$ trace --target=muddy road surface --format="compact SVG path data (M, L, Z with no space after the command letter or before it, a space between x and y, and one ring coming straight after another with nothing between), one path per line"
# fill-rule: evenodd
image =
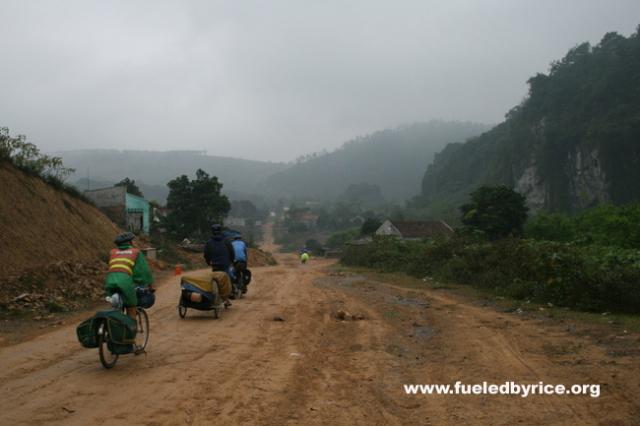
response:
M210 312L189 311L186 320L179 319L176 308L179 292L177 277L166 279L158 285L156 305L150 310L151 334L146 356L122 356L113 370L104 370L99 363L97 350L82 349L76 340L74 323L0 350L0 424L139 424L143 425L228 424L350 424L373 425L402 424L584 424L623 425L640 424L640 337L629 333L602 338L569 324L505 313L444 291L406 288L352 273L336 272L331 260L312 259L308 265L299 265L296 255L278 254L279 266L256 268L247 298L238 301L216 321ZM503 382L600 385L600 397L583 396L429 395L406 395L403 384L449 384L459 380L466 384Z

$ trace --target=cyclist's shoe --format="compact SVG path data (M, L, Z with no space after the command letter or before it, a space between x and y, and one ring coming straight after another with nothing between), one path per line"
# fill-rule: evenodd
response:
M247 288L245 287L243 287L242 292L242 294L246 294L247 292Z
M232 304L232 303L228 300L227 299L224 303L225 308L227 308L233 305Z
M134 352L135 357L136 356L142 354L146 354L145 348L137 347Z

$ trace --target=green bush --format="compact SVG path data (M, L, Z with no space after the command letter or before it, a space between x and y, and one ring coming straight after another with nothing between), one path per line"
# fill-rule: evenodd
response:
M311 254L318 256L323 256L324 254L324 249L322 245L318 240L314 239L308 239L305 243L305 247L310 250Z
M541 302L550 302L556 305L591 311L607 310L632 313L638 313L640 305L640 250L634 250L556 242L513 239L506 239L494 242L479 242L465 237L457 236L448 240L425 242L407 242L391 238L376 238L373 243L365 246L348 246L343 253L342 262L347 265L369 267L389 272L400 271L416 276L433 276L440 280L472 285L504 296Z
M529 220L525 227L525 235L529 238L540 240L567 242L575 242L583 245L590 244L640 249L640 204L636 203L620 206L615 206L608 204L600 205L574 216L570 216L554 213L542 213Z
M341 247L347 242L352 240L356 238L360 235L360 230L357 228L353 228L343 231L337 232L329 236L326 242L326 245L331 248L336 248Z

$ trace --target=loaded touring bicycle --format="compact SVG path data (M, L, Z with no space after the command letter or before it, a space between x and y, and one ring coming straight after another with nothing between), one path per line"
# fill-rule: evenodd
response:
M86 348L98 348L100 363L107 369L113 368L121 355L144 353L149 339L149 320L145 309L150 308L155 302L154 290L148 288L138 287L136 291L138 302L135 320L128 316L123 305L121 294L117 292L105 299L112 305L113 310L101 311L97 312L93 317L81 323L77 328L77 335L80 342Z

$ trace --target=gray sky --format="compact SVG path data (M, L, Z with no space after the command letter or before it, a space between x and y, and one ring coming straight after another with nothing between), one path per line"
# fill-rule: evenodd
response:
M22 133L46 151L83 148L151 149L205 149L209 154L268 160L290 160L301 154L334 148L354 136L388 127L435 118L496 123L527 94L526 80L537 72L546 72L551 61L562 57L568 49L585 40L596 44L605 32L615 31L628 36L640 22L640 0L548 0L284 1L88 1L0 0L0 126L9 127L12 134Z

